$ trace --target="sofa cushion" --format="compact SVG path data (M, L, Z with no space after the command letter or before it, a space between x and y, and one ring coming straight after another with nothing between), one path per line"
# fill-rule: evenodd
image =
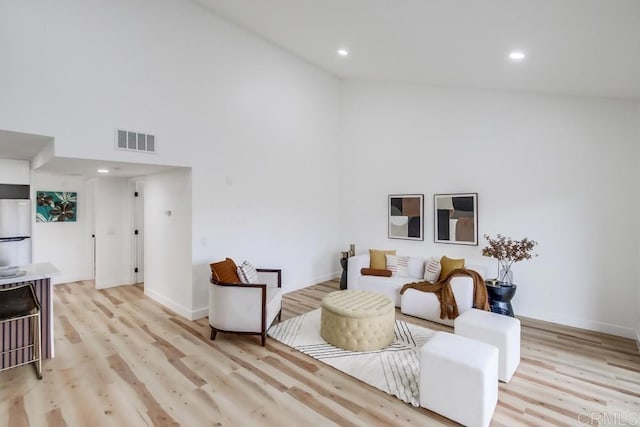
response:
M398 256L386 254L385 256L387 269L392 272L392 276L397 277L409 277L409 270L408 266L409 262L409 256Z
M435 293L423 292L416 289L407 289L401 296L401 311L402 313L423 319L451 326L455 325L453 319L440 319L440 303Z
M409 270L409 277L421 280L423 279L425 264L425 259L416 257L410 257L408 266Z
M380 293L390 298L396 307L400 307L400 290L404 284L413 282L413 278L401 277L387 277L365 276L360 276L358 282L358 288L364 290Z
M210 264L211 269L215 279L220 282L231 283L241 283L240 279L237 273L237 267L234 261L230 258L227 258L223 261Z
M440 260L441 267L442 267L439 278L440 280L447 276L450 272L456 269L460 268L464 268L465 259L453 259L443 256Z
M385 255L388 254L392 255L396 255L396 250L382 250L370 249L370 268L375 269L386 269L386 262Z
M416 289L407 289L401 296L401 312L412 316L439 323L453 326L454 322L453 319L440 319L440 303L435 293L423 292ZM460 314L472 308L473 304L473 278L466 276L456 276L451 279L451 288L455 298L458 308Z
M439 279L442 268L440 261L436 258L432 256L425 264L424 272L423 277L424 280L430 283L436 283Z

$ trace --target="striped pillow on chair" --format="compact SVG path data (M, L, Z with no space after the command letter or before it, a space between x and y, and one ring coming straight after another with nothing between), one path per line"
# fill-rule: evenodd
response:
M237 267L237 272L240 279L241 283L246 284L259 283L257 271L249 262L245 260L242 264Z

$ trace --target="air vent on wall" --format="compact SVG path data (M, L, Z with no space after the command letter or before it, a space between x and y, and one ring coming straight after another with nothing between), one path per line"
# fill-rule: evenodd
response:
M137 151L151 153L156 153L156 139L155 135L146 134L130 131L122 130L118 129L116 137L116 148L120 149Z

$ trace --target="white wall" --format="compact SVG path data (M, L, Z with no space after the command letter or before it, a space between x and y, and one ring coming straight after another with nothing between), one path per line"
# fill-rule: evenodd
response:
M192 196L191 171L184 168L147 176L144 183L144 198L145 250L144 255L145 289L146 294L180 314L190 319L200 317L194 313L192 298Z
M252 66L261 71L246 75L236 94L231 96L229 110L215 120L215 127L223 134L218 138L203 141L202 154L193 159L194 256L195 272L194 304L205 307L210 273L209 263L231 257L239 263L246 259L258 267L283 269L283 288L288 291L304 287L335 276L339 267L339 180L337 139L338 94L336 82L317 72L303 73L282 64L273 64L260 53Z
M88 205L91 201L87 197L86 185L85 180L81 177L55 175L34 171L31 176L31 197L32 203L36 204L36 192L44 191L77 192L77 214L75 222L63 222L45 223L35 222L35 205L32 212L33 224L32 236L33 254L33 262L51 262L61 273L53 277L53 283L63 283L82 280L88 280L92 278L92 250L91 232L89 228Z
M127 284L131 284L131 273L132 269L131 246L132 232L131 227L132 195L130 191L129 181L125 178L107 178L99 177L97 181L95 192L95 209L96 261L95 282L96 288L100 289Z
M0 184L15 184L28 185L30 182L30 166L28 160L0 159Z
M637 312L636 335L636 344L640 350L640 254L639 254L636 262L637 268L636 274L637 292ZM638 105L637 110L636 119L637 141L640 141L640 105ZM636 164L637 170L640 171L640 152L635 159L637 159ZM636 198L636 212L640 212L640 199ZM640 240L640 229L638 228L636 236L639 242ZM640 184L640 176L636 176L636 182Z
M2 3L0 50L4 53L0 75L0 128L54 136L56 156L91 158L192 167L193 202L193 297L186 308L204 313L209 277L209 263L230 256L239 260L248 259L258 266L282 267L285 290L293 290L332 276L339 268L339 183L338 150L339 84L336 79L305 62L224 21L191 2L179 0L100 0L89 3L79 0L63 0L55 3L33 0L10 0ZM114 131L117 127L157 134L158 154L150 155L114 150Z
M514 276L519 289L513 303L517 314L632 337L637 324L638 234L634 216L637 175L637 103L602 99L349 82L344 85L344 122L345 132L342 169L343 243L355 242L362 251L372 247L395 248L410 254L429 254L478 259L485 242L481 235L501 233L516 238L529 237L539 242L539 258L514 265ZM480 247L433 244L433 193L477 192L479 196L479 223ZM387 240L387 195L394 193L425 193L425 242Z

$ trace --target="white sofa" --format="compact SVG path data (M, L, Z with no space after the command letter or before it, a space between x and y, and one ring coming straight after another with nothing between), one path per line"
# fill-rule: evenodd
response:
M410 277L385 277L362 275L361 269L370 267L370 258L368 254L364 254L348 258L347 283L348 289L359 289L378 293L388 296L394 303L396 307L400 307L402 313L451 326L453 325L453 319L440 319L440 304L435 294L418 291L414 289L409 289L401 297L400 290L404 284L423 280L424 269L427 258L417 257L410 257L408 266ZM472 308L473 300L473 280L469 277L453 277L450 282L460 314ZM466 268L473 269L485 278L486 270L485 266L469 264Z

